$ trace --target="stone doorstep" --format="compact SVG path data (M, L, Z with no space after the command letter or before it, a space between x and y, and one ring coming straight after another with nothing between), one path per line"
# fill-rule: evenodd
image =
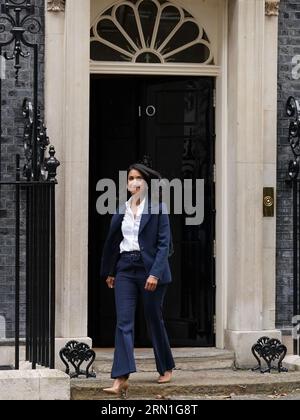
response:
M0 371L0 400L70 400L70 380L69 376L62 372L57 370L43 369L39 370L18 370Z
M176 365L176 369L181 370L193 371L212 369L229 369L233 367L234 363L234 352L226 350L221 350L214 348L174 348L172 350ZM135 349L135 356L137 371L142 372L156 372L155 362L152 349ZM94 349L96 352L96 359L94 363L94 371L98 373L110 373L113 360L113 349Z
M137 373L132 375L130 381L129 398L153 399L166 398L178 395L191 397L231 395L264 394L269 394L269 395L285 393L300 390L300 374L296 372L263 374L257 372L236 370L210 370L198 372L190 371L191 372L175 370L172 382L162 385L156 383L157 373ZM102 400L115 399L116 397L105 394L102 389L112 385L112 381L108 374L99 375L99 379L75 379L71 380L71 399L76 400Z
M230 369L234 367L234 359L222 360L202 360L196 361L193 359L188 360L184 360L176 359L176 370L191 371L189 370L198 371L212 369ZM140 361L139 359L136 363L137 371L140 372L156 372L156 366L154 360ZM104 362L97 360L99 361L94 362L93 367L94 371L98 373L110 373L112 365L112 362Z
M173 355L176 360L180 359L185 360L190 359L194 360L207 358L208 359L227 359L231 358L234 359L234 352L229 350L218 349L214 347L212 348L193 348L172 348ZM100 360L103 361L112 361L114 349L112 348L96 348L92 349L96 352L96 361ZM152 348L135 348L135 359L145 361L154 359L153 352Z

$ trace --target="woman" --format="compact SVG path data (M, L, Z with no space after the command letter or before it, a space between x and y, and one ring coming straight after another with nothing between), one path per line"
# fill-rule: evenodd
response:
M101 265L101 275L105 277L108 288L114 288L117 319L114 358L111 375L115 380L112 387L103 390L108 393L119 395L127 394L129 374L137 371L134 356L134 320L137 301L140 295L143 301L145 316L152 341L157 369L159 373L158 383L165 383L171 381L172 371L175 366L162 315L162 306L167 287L172 280L168 259L172 245L170 226L166 205L160 199L154 200L151 191L151 179L161 180L161 174L138 162L130 166L127 171L128 177L127 187L131 194L130 198L125 204L119 208L112 218L108 235L103 250Z

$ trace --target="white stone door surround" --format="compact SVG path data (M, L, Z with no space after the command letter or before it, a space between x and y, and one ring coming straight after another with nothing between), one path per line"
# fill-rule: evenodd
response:
M217 347L222 348L226 345L236 350L238 365L250 363L249 345L262 335L280 336L275 328L275 218L265 220L262 215L262 186L276 186L276 115L277 57L277 15L266 15L264 0L195 0L178 1L172 0L197 15L196 3L209 13L209 7L217 7L217 30L211 29L212 37L215 43L216 65L207 69L208 74L216 76L216 205L217 209L216 232L216 277L217 285L216 308L216 329ZM90 25L96 3L103 4L103 11L113 0L66 0L65 11L46 11L46 73L45 77L46 123L51 141L55 145L61 165L58 176L57 201L57 315L56 332L59 346L70 338L91 342L87 337L87 292L88 200L89 92L90 72L135 73L127 66L90 66L89 53ZM159 68L136 66L136 72L141 74L166 74L205 75L205 69L192 66L168 66Z
M276 192L277 110L277 41L278 9L279 1L271 0L230 0L228 11L228 144L228 186L227 193L228 201L227 264L227 327L225 333L225 345L236 351L236 365L241 366L253 366L254 360L250 351L253 344L263 335L280 338L280 331L275 330L275 284L276 280L275 267L276 244L275 240L276 218L264 218L262 207L263 187L273 187Z

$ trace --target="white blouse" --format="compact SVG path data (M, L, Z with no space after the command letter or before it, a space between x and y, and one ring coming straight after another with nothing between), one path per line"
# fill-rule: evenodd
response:
M137 212L135 218L131 207L132 195L129 200L125 202L126 206L126 210L123 219L121 229L124 237L120 244L120 254L124 251L133 251L135 250L140 251L138 240L138 235L140 223L145 203L145 197L137 207Z

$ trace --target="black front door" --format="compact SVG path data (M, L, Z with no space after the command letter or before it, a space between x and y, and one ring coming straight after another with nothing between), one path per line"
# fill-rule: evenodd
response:
M170 219L175 251L170 260L173 281L168 290L164 310L166 325L172 346L214 346L215 263L213 254L215 215L214 181L213 177L214 159L214 118L213 99L214 79L206 77L101 77L96 75L91 77L90 189L89 204L89 336L93 338L94 346L114 346L115 313L113 292L107 288L105 281L99 278L99 272L102 248L107 234L111 215L97 215L96 202L99 195L96 190L96 183L103 178L114 179L118 187L119 171L124 170L132 163L139 161L146 155L151 157L153 166L167 179L204 179L204 220L201 225L185 225L186 214L178 215L171 214ZM142 307L137 308L135 337L137 346L148 346L150 343L144 321Z

